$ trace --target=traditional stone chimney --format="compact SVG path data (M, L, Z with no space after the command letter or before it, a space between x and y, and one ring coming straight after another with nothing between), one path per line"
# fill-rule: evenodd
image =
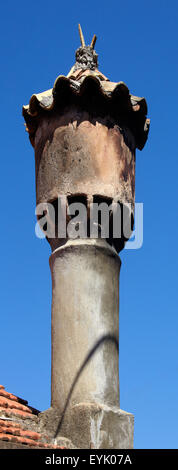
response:
M56 80L52 89L32 96L29 105L23 107L23 114L30 139L35 151L37 217L51 247L50 265L52 278L52 364L51 387L51 408L42 414L42 424L55 432L72 383L85 357L98 340L105 334L119 338L119 289L120 259L118 254L123 248L133 229L135 194L135 150L143 148L147 138L149 122L146 118L147 108L145 99L132 96L124 82L113 83L98 70L98 58L94 48L96 36L92 39L90 46L86 46L81 29L79 24L81 46L76 52L76 62L67 77L60 75ZM71 440L78 448L95 448L116 449L133 447L133 415L120 409L118 355L114 341L104 341L84 369L73 391L60 433ZM100 216L96 215L96 204L102 204ZM76 208L79 214L74 217Z

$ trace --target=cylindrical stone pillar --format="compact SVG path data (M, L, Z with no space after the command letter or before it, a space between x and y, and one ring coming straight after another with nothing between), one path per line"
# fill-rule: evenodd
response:
M53 252L50 258L50 264L52 276L52 369L51 392L51 406L62 410L74 378L87 354L101 336L109 333L115 335L118 339L119 327L119 284L120 260L115 250L104 240L83 240L70 240ZM96 352L82 373L71 397L71 406L81 402L98 403L119 407L119 388L118 355L115 345L106 341Z

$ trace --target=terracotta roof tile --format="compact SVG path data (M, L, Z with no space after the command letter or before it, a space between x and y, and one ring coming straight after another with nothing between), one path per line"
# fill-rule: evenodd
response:
M35 441L40 439L41 435L41 434L38 433L33 431L27 430L22 429L19 423L9 422L4 421L6 420L0 420L0 434L3 433L5 433L23 437L25 438L26 437L35 440Z
M7 408L9 409L0 406L0 415L1 417L2 413L6 416L10 417L14 415L14 416L26 419L27 418L33 420L35 420L36 416L27 412L26 412L12 408L13 409Z
M25 400L13 394L6 391L5 390L3 386L1 384L0 389L0 414L5 411L5 414L9 416L12 414L16 415L22 418L32 418L33 419L35 415L38 415L39 411L32 407L28 406L28 401Z
M38 442L33 439L27 438L20 436L21 437L17 436L17 435L0 432L0 442L1 440L6 441L27 445L31 447L41 448L56 449L64 449L65 447L39 441L40 442Z
M112 82L107 78L97 69L93 71L89 70L84 71L80 69L74 72L70 72L67 77L62 75L58 76L55 81L53 88L41 93L33 94L30 100L29 105L23 106L22 113L27 124L26 129L29 133L29 135L32 145L34 145L34 138L38 123L42 113L46 112L48 113L54 109L62 107L67 104L72 103L82 103L82 98L88 96L90 103L90 94L94 93L99 99L102 104L102 110L105 110L107 114L113 114L116 120L119 119L124 120L135 136L137 148L142 149L147 139L150 121L146 116L147 112L147 104L145 98L141 98L130 94L129 90L124 82ZM84 102L86 106L86 98Z
M34 408L28 406L28 402L10 393L6 392L3 386L1 384L0 389L0 442L5 441L14 443L21 445L25 445L29 447L37 448L62 449L67 447L55 445L53 440L49 436L38 431L38 417L39 411ZM36 430L31 429L32 424L30 425L28 419L26 423L26 418L30 419L31 423L34 419ZM34 423L33 426L34 429Z
M18 397L8 392L7 392L4 390L2 388L2 391L0 386L0 397L2 396L6 398L8 398L15 401L19 402L19 401L24 404L28 404L29 403L25 400L21 399Z
M0 419L0 433L2 428L2 427L6 426L6 428L10 428L12 426L15 428L19 428L19 423L15 422L13 422L13 425L11 420L9 420L1 418Z
M11 398L12 399L5 398L0 396L0 408L9 408L15 410L20 410L24 412L32 414L32 413L31 409L27 406L20 404L17 399L17 401Z

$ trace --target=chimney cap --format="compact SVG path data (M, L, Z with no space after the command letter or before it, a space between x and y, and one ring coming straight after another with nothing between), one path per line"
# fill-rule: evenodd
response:
M98 56L94 48L96 41L97 38L95 33L93 37L90 45L86 45L85 42L82 30L80 24L78 26L81 45L76 51L75 57L76 59L75 65L72 67L72 71L75 71L80 69L83 70L94 70L98 68Z
M41 114L45 112L50 112L57 108L63 108L66 103L73 102L77 102L81 103L84 96L88 96L88 101L97 102L89 99L92 92L99 98L102 105L102 112L106 111L109 114L114 116L116 120L123 117L135 138L137 148L141 150L144 146L146 142L148 134L150 121L147 118L147 104L145 98L141 98L130 94L129 90L125 83L121 81L117 82L112 82L98 70L98 56L94 50L94 46L96 42L96 35L93 36L90 45L86 45L80 24L78 25L81 45L76 52L76 61L67 76L59 75L56 79L52 89L37 94L33 94L30 100L29 105L23 106L22 113L26 122L26 129L29 133L30 140L33 146L35 134Z

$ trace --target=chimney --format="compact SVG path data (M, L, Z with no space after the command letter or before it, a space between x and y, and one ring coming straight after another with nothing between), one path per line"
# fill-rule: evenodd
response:
M86 46L82 31L79 24L81 45L76 52L76 62L67 76L58 76L52 89L32 96L28 106L23 106L23 114L31 143L35 151L37 219L51 247L50 265L52 280L52 327L51 408L42 413L42 425L50 427L51 431L71 439L77 448L114 449L133 448L133 415L120 409L118 345L119 337L119 279L121 262L118 253L123 249L133 230L135 197L135 151L144 147L148 135L149 121L146 117L147 107L145 99L131 95L124 82L113 83L98 70L98 57L94 49L96 38L95 34L90 45ZM105 337L83 369L72 391L65 416L62 414L72 385L81 366L87 355L99 340ZM63 420L59 430L58 422L62 416Z

